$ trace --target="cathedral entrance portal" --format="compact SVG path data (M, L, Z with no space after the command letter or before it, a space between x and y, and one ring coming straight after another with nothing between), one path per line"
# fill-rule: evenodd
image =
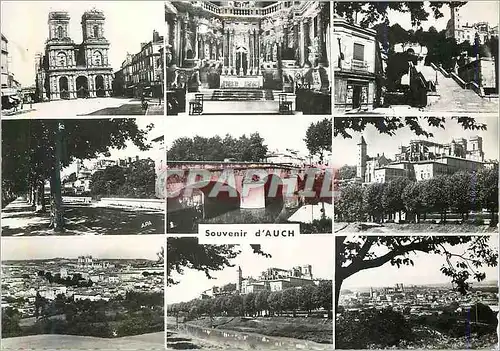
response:
M248 53L246 48L242 47L238 47L236 51L236 71L238 75L247 75L248 67Z
M104 79L102 75L98 75L95 79L96 92L96 96L99 97L103 97L105 96Z
M70 95L68 87L68 78L64 76L59 78L59 86L60 98L63 99L69 99L70 97Z
M78 76L76 79L76 85L77 97L80 98L85 98L89 97L89 92L88 81L87 77L83 76Z

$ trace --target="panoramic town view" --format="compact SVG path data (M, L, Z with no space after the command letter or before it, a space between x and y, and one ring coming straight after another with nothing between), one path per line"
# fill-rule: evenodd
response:
M171 237L167 238L167 349L205 349L242 350L250 349L269 350L294 350L298 348L313 350L333 350L332 304L333 298L332 282L333 276L333 242L330 236L305 236L287 243L268 243L264 245L200 245L197 238ZM302 252L291 257L289 251Z
M340 117L334 119L334 149L352 150L335 157L334 195L335 207L334 231L344 233L365 231L378 233L389 232L498 232L498 117L484 117L476 115L472 117L427 118L411 117L404 118L380 117Z
M165 1L166 39L166 77L167 114L172 115L197 115L242 114L263 115L282 114L327 115L331 114L332 85L331 56L332 33L330 16L331 2L321 1Z
M498 343L497 329L498 299L498 236L487 236L340 236L336 237L335 302L336 308L335 345L337 349L494 349Z
M498 37L499 3L494 1L414 2L335 2L333 25L333 60L335 99L334 113L411 114L419 111L444 112L498 112Z
M163 178L165 160L164 139L164 124L156 117L142 117L138 119L38 119L2 120L2 236L49 235L160 234L165 232L165 202Z
M1 351L98 350L136 351L187 350L213 351L440 350L499 350L499 199L500 121L498 48L500 1L374 1L152 0L74 1L0 0L1 38L1 172L0 249Z
M118 345L128 339L131 344L146 346L150 343L163 347L164 323L164 243L162 234L146 238L138 236L82 237L77 241L71 237L34 238L2 238L2 347L18 349L27 344L37 347L64 346L69 349L79 344L88 348L107 345ZM133 339L142 334L142 338Z
M26 117L67 117L87 115L164 115L164 59L164 40L163 3L156 1L145 1L139 6L135 3L126 1L100 2L70 2L4 1L2 7L2 115ZM29 12L29 21L18 21ZM129 14L133 16L133 25L131 25Z
M196 123L197 117L182 117L182 122L191 125L190 129L171 129L167 136L167 211L168 233L198 233L198 223L299 223L303 233L331 233L333 210L332 206L331 137L331 119L296 116L278 116L270 120L264 116L257 116L244 122L224 117L212 117L210 125ZM274 132L286 124L288 136L285 144L279 134ZM174 125L181 117L172 117L167 126Z

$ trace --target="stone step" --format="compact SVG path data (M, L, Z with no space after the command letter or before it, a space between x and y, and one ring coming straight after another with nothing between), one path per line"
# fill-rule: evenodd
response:
M243 90L233 89L223 89L219 90L215 90L212 95L211 100L218 101L234 101L257 100L274 100L274 93L270 90L261 90L247 89Z

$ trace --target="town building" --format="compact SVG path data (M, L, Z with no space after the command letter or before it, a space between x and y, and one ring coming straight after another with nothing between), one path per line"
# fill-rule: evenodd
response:
M442 144L425 140L411 140L408 146L398 146L398 151L393 161L383 154L372 157L368 156L367 143L362 135L357 145L357 160L356 177L361 183L388 182L399 177L404 177L419 181L433 178L440 175L447 175L462 171L476 171L489 165L484 158L482 138L478 136L471 137L468 141L463 138L453 139L450 143Z
M483 44L489 40L492 36L498 36L498 25L495 27L490 26L488 22L464 23L460 15L461 8L459 7L450 6L450 19L447 24L445 33L447 38L454 38L458 44L468 41L470 45L475 45L476 39L481 44Z
M83 13L81 21L83 42L77 45L69 36L70 15L65 11L50 12L48 16L48 23L49 35L45 45L45 53L37 55L35 64L36 72L36 84L37 94L39 101L111 96L113 73L108 60L108 55L110 43L105 37L104 30L105 17L102 11L94 9Z
M192 101L195 96L179 97L174 94L185 87L189 93L202 92L204 96L204 106L217 106L221 103L237 101L236 106L244 101L254 110L263 108L266 113L275 108L278 113L278 97L285 96L291 110L305 111L322 108L331 112L331 73L329 68L330 58L331 29L329 3L322 1L201 1L167 1L165 6L166 34L165 54L167 99L172 95L172 110L178 109L184 111L186 106L178 101ZM311 97L306 100L302 95ZM206 101L215 101L212 105ZM263 104L260 100L268 102Z
M9 61L8 40L2 33L1 36L1 87L2 89L10 87L9 86Z
M21 102L22 97L21 92L21 85L16 79L12 71L11 71L9 62L10 58L9 55L8 40L2 33L1 36L1 99L2 109L7 109Z
M265 271L261 273L260 277L256 278L252 277L243 277L241 267L238 268L237 292L241 294L255 293L261 290L276 291L280 291L289 288L299 288L306 285L313 285L317 284L317 281L313 280L312 269L311 265L307 265L303 266L298 266L288 270L277 268L269 268Z
M354 109L370 110L376 107L380 99L380 92L381 86L379 79L382 75L382 60L379 45L376 39L376 30L365 28L339 17L334 17L333 22L333 59L335 60L333 64L335 95L334 102L336 111L348 111Z
M140 97L144 96L157 97L163 97L163 78L164 74L162 52L164 38L157 31L153 31L152 41L140 44L140 51L135 54L127 53L125 60L122 63L120 70L115 73L115 79L113 83L114 96Z

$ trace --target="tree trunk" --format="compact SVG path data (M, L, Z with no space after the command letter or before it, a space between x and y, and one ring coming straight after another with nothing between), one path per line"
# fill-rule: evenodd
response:
M335 307L334 311L336 311L338 310L338 306L340 294L341 287L343 282L343 280L338 281L336 278L335 285Z
M62 206L61 183L60 175L61 165L61 154L62 150L61 139L61 131L63 127L62 123L58 123L58 126L56 132L55 157L55 165L54 170L52 174L53 181L50 183L55 187L51 191L53 194L53 203L54 207L52 215L53 215L53 228L55 232L60 232L64 231L63 211Z
M61 232L64 230L63 225L63 212L61 202L60 183L59 186L59 193L57 190L58 186L55 174L53 174L51 178L51 226L55 232Z
M36 202L36 213L45 212L46 208L45 209L44 190L44 183L45 182L41 181L37 184L36 193L37 197Z

